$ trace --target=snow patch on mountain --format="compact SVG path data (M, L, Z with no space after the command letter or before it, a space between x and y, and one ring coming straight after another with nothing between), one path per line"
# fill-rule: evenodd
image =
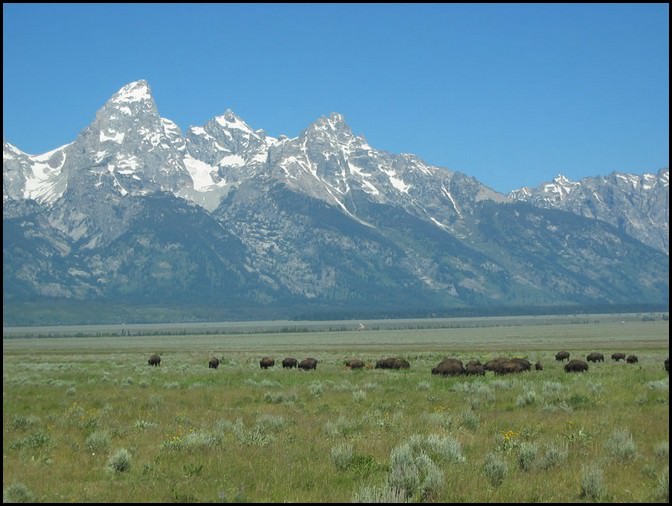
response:
M186 154L183 160L184 164L190 175L193 182L193 189L200 192L206 192L213 186L216 184L213 178L212 174L217 172L217 168L192 157L191 155Z
M144 80L137 80L139 81L132 82L122 87L111 99L113 103L130 103L148 100L153 100L147 82Z

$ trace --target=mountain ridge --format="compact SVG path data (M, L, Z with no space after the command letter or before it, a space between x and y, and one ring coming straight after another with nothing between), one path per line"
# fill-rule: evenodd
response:
M667 303L669 263L669 243L661 239L668 227L670 213L661 204L669 201L668 171L661 169L655 177L629 175L575 183L562 179L502 195L467 174L429 165L416 155L391 153L372 148L363 136L354 134L340 113L320 117L295 137L268 137L262 129L255 130L229 109L199 127L191 126L184 132L171 120L161 117L146 80L122 86L98 111L95 118L72 142L42 155L29 155L5 141L3 151L3 222L12 233L3 235L3 306L53 298L110 302L216 304L224 301L240 311L275 315L301 307L340 308L347 311L369 304L372 311L434 307L454 308L535 305Z

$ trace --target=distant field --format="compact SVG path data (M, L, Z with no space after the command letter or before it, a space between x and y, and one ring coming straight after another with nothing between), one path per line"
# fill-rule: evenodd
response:
M669 352L669 325L665 315L630 314L621 315L331 322L253 322L197 326L141 326L113 327L29 329L37 335L78 335L82 337L20 337L3 332L3 501L7 502L401 502L669 502L669 378L662 365ZM543 363L544 370L508 375L437 377L429 372L444 356L485 361L496 356L519 356ZM607 359L581 374L567 374L553 355L562 349L583 360L588 352L601 351ZM306 372L281 368L280 361L286 356L318 358L317 370ZM377 358L401 356L412 364L409 370L384 370L372 368ZM608 357L616 351L639 356L637 364L615 363ZM342 363L353 356L364 360L369 368L352 372ZM276 358L276 366L262 371L258 360L266 354ZM146 365L150 353L161 354L160 367ZM206 367L211 355L223 359L217 370Z
M156 346L170 350L181 350L187 344L191 350L218 348L236 350L290 350L295 347L313 349L384 349L389 346L406 348L470 350L507 349L553 349L559 347L584 346L592 342L596 345L608 345L620 342L636 341L639 346L659 346L662 338L667 339L669 324L660 314L608 314L604 315L457 318L302 322L282 321L256 322L230 322L190 324L154 324L45 327L23 327L3 328L3 351L56 348L61 350L76 349L93 351L102 349L151 350ZM48 339L49 335L59 337L55 340ZM24 337L41 337L36 340ZM73 340L66 336L76 336Z

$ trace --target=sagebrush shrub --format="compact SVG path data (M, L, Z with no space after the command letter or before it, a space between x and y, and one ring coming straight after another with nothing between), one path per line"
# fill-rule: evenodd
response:
M658 477L657 481L657 485L655 491L655 497L657 500L661 500L669 504L669 464L662 471Z
M636 445L632 435L628 429L615 429L605 443L605 448L612 456L626 460L631 459L636 455Z
M486 455L483 467L484 472L486 477L491 484L496 487L502 484L508 472L508 466L506 462L495 453L491 452Z
M528 471L532 469L535 460L536 460L538 452L538 445L532 442L524 441L519 444L518 450L518 455L517 459L519 467L524 471Z
M604 476L602 471L595 463L587 466L582 466L581 489L581 496L593 500L598 500L603 497L605 493L604 480Z
M330 453L332 462L339 471L342 471L347 469L353 461L353 448L351 444L344 443L332 448Z
M126 472L130 470L131 466L131 456L129 452L125 448L121 448L109 457L107 464L107 469L112 472Z
M106 450L108 446L110 441L110 437L107 431L95 431L89 435L86 439L85 443L88 449L93 452L98 452Z
M6 487L3 491L3 503L27 503L34 502L35 498L33 493L22 483L14 483Z

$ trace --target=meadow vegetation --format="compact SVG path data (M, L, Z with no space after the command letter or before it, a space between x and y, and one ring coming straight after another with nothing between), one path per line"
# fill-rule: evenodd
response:
M3 339L3 501L13 502L669 502L669 380L662 361L668 356L668 320L602 322L597 318L584 323L450 328L207 335ZM439 377L429 372L445 356L484 362L497 356L524 357L543 364L544 370L505 375ZM591 363L587 373L566 373L553 355L563 348L579 359L596 350L605 354L605 363ZM281 360L286 356L318 358L317 370L282 369ZM406 370L374 369L377 359L394 356L406 359L412 366ZM638 355L638 363L613 362L609 357L615 351ZM344 367L345 360L360 357L368 366L357 371ZM261 370L258 360L267 355L276 358L276 366ZM146 364L151 353L162 355L159 368ZM211 355L222 359L218 369L207 368Z

